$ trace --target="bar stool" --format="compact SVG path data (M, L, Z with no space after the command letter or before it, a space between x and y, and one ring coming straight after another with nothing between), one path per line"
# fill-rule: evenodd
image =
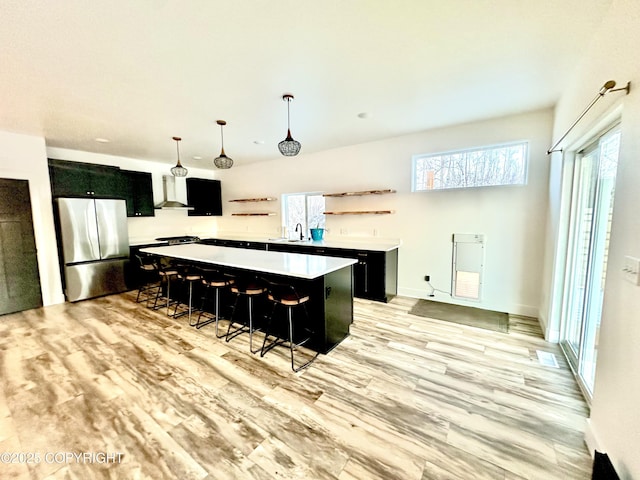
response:
M141 277L141 282L139 286L136 300L136 304L146 300L146 306L149 307L149 303L153 296L150 292L150 290L156 290L155 295L157 298L157 290L161 288L160 279L158 272L158 268L155 257L151 256L145 256L134 254L138 263L138 267Z
M182 295L177 296L174 311L171 316L174 318L178 318L184 315L188 314L189 326L196 326L192 323L193 297L193 290L194 284L201 282L202 276L199 270L190 266L179 266L177 269L177 273L176 277L181 283L183 287ZM184 304L188 308L182 312L178 312L179 306ZM182 299L187 293L185 290L188 290L188 303L184 303Z
M265 282L257 277L237 278L235 282L230 289L232 293L236 295L236 299L232 308L232 313L230 317L229 324L226 336L226 342L245 332L249 332L249 344L251 353L257 353L260 349L254 351L252 345L254 328L253 319L253 312L254 300L264 294L267 290ZM234 322L234 318L238 302L241 296L247 297L248 319L248 325L244 324L232 331L231 328Z
M218 339L226 336L226 334L219 335L218 330L220 315L220 300L221 290L235 283L235 279L231 276L216 270L203 269L201 272L202 276L202 283L205 287L205 291L202 297L202 301L199 316L194 326L198 329L210 323L215 322L215 334ZM212 289L215 290L215 317L201 322L201 318L203 315L206 303L209 299L209 294Z
M273 302L273 307L268 320L261 352L261 358L270 350L276 346L288 343L291 357L291 366L293 371L297 372L309 366L318 357L318 352L308 361L298 367L295 366L294 357L294 352L296 348L305 344L311 339L314 333L308 326L310 319L306 306L310 298L308 294L300 292L292 285L268 282L268 299ZM277 306L281 306L287 309L288 331L288 338L279 338L275 335L276 339L267 344L267 340L271 334L271 328L273 321L275 311ZM293 314L293 309L298 306L302 306L306 317L306 325L304 329L308 335L301 341L295 344L294 337Z
M178 274L178 270L177 266L172 264L168 259L161 257L157 264L158 270L158 274L160 278L160 288L159 288L154 302L153 309L156 310L166 306L166 312L167 316L170 316L169 309L171 304L176 302L171 302L171 287L172 279L176 278ZM162 296L163 286L166 286L166 304L158 306L158 301Z

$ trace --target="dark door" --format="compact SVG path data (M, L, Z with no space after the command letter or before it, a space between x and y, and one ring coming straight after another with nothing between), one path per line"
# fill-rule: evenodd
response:
M5 314L25 310L42 306L42 301L33 225L28 180L18 180L0 179L0 314Z

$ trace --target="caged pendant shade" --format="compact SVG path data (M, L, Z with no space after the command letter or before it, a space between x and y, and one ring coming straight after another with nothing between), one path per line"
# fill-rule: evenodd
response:
M282 98L287 102L287 122L288 126L287 137L277 145L281 154L285 156L294 156L298 154L301 148L301 144L297 141L292 138L290 130L290 122L289 105L291 101L294 97L292 94L284 94Z
M214 159L214 164L217 168L222 169L230 169L233 165L233 160L225 154L224 149L223 130L223 126L226 125L226 121L222 120L217 120L216 124L220 125L221 133L221 152L219 156Z
M187 169L181 165L180 158L179 147L179 143L182 139L179 137L172 137L175 142L176 140L177 156L178 160L176 165L171 170L172 175L176 177L186 177L188 173Z

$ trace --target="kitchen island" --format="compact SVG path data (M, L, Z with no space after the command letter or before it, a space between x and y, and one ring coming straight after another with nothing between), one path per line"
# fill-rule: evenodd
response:
M354 296L376 301L387 302L397 294L398 262L398 252L401 242L398 240L366 238L355 240L326 239L317 241L309 240L295 240L280 238L249 237L241 235L220 234L214 238L202 237L201 242L210 245L236 247L254 250L262 250L315 255L344 258L353 258L357 261L353 268L354 286Z
M205 268L214 267L231 275L238 276L256 275L270 281L291 284L308 293L310 298L307 310L310 318L311 328L315 333L312 340L308 346L321 353L327 353L349 334L349 327L353 320L353 265L357 262L354 259L247 249L215 246L195 243L180 245L141 248L142 253L175 259L183 263L188 263ZM294 321L306 321L303 314L295 316Z

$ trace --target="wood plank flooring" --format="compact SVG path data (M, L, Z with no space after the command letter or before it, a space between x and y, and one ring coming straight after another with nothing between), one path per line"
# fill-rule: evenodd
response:
M0 317L0 479L340 479L416 479L590 479L591 460L582 439L588 409L558 347L543 340L536 320L512 316L509 335L409 315L414 299L396 297L389 305L355 299L355 318L350 337L297 375L291 371L286 348L275 348L263 358L249 354L246 334L227 343L214 337L212 324L196 331L184 317L176 321L136 303L134 291L82 302L46 307ZM560 369L540 365L535 350L555 353Z

